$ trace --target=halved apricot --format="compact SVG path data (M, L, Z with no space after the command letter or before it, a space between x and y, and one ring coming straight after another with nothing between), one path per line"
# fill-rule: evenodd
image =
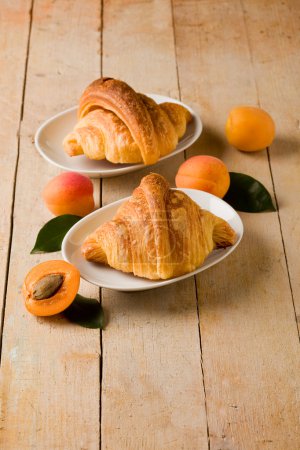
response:
M79 289L80 278L80 274L76 267L62 260L51 260L39 264L31 269L25 278L22 290L23 295L25 299L25 305L28 311L34 315L39 316L50 316L61 312L67 308L73 301Z

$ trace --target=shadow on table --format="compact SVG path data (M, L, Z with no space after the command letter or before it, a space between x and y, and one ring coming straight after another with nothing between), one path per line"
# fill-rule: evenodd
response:
M222 159L224 152L228 150L228 144L226 141L225 134L220 133L218 130L211 127L205 126L201 135L193 145L187 149L187 157L190 157L198 155L209 155L217 157Z
M167 316L169 318L177 316L196 312L196 302L194 277L163 287L146 291L132 292L120 292L103 289L103 296L105 307L111 310L113 316L125 315L136 318L142 317L146 320L152 318L165 320Z
M278 295L273 278L275 269L276 276L285 276L284 269L280 271L276 265L282 266L283 251L279 232L274 236L269 235L274 231L274 226L267 226L274 220L273 213L245 214L241 215L246 225L246 231L239 247L223 261L211 268L197 275L197 289L200 311L224 310L245 307L245 302L250 304L260 302L260 293L263 300L271 299ZM152 290L135 292L120 292L107 289L102 289L102 303L104 308L108 332L112 322L122 321L125 316L129 323L136 323L140 328L150 321L154 324L158 321L163 321L167 324L181 316L183 321L189 317L195 317L197 310L195 283L195 278L191 277L173 284ZM51 318L41 319L56 326L69 324L63 316L56 316Z
M202 310L211 311L221 311L226 309L251 308L253 304L260 304L263 308L263 302L267 303L275 301L278 296L278 281L274 283L274 276L283 278L285 275L283 249L279 229L274 237L274 226L268 226L270 220L275 220L271 216L277 213L252 214L246 221L247 214L242 214L248 227L238 248L226 260L197 276L198 295L200 308L200 315ZM258 226L263 231L254 230L255 221L261 221L263 225Z
M279 134L279 136L275 138L274 142L270 147L269 151L271 160L271 164L272 162L272 157L277 160L277 159L280 160L282 158L286 159L292 157L300 152L300 141L293 137L288 137L280 136Z

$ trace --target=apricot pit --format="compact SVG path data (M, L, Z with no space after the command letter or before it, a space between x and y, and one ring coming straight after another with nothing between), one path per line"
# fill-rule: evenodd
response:
M58 291L62 284L64 280L64 279L63 275L59 274L50 274L45 276L35 283L33 284L33 288L32 295L35 300L41 300L46 299L51 297Z

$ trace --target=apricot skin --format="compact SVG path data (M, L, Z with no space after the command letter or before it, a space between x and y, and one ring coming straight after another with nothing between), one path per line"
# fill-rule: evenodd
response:
M275 136L275 125L273 120L269 114L261 108L246 106L241 106L232 109L229 114L226 124L225 131L228 142L237 149L248 152L259 151L271 145Z
M189 188L196 189L208 192L221 198L226 194L230 184L230 177L226 165L219 159L215 157L207 155L200 155L189 158L179 168L178 172L175 179L176 185L179 188Z
M80 174L72 172L65 172L51 179L45 187L42 195L46 206L55 216L66 214L71 214L81 216L85 216L94 210L93 185L89 178Z

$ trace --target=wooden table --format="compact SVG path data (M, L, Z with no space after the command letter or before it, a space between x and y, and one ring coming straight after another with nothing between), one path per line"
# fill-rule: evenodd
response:
M2 308L1 449L54 449L165 450L193 449L234 450L296 450L300 448L299 366L300 263L299 144L300 2L296 0L126 1L72 0L1 0L0 46L1 50L0 76L1 108L0 285ZM59 316L48 320L38 319L25 312L20 290L26 272L35 264L54 257L29 254L38 230L51 216L42 203L41 192L46 182L59 172L40 157L34 147L33 138L37 127L48 117L75 104L85 86L101 74L122 78L139 91L157 93L179 98L197 109L204 122L204 131L199 141L184 155L211 154L222 158L230 170L247 173L257 178L268 188L280 210L274 213L241 214L245 227L245 236L239 248L224 262L197 276L158 290L132 294L101 290L82 281L80 293L101 299L109 321L106 331L91 330L72 325ZM224 125L229 109L238 104L260 105L271 113L277 125L277 138L270 149L253 154L241 153L227 145L224 135ZM146 169L126 176L94 181L96 204L106 204L130 194L143 175L150 171ZM174 176L184 157L180 155L154 168L174 183Z

